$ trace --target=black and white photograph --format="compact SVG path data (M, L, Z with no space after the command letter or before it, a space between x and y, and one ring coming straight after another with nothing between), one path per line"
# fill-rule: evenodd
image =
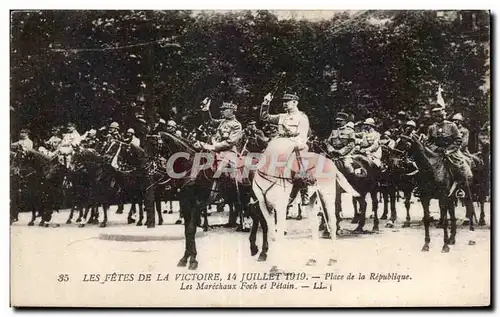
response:
M487 307L492 305L491 130L491 11L486 10L45 10L10 10L10 99L10 307L140 307L144 308L199 307Z

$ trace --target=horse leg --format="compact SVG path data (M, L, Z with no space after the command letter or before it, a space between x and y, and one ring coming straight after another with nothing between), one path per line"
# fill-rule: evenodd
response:
M356 198L360 205L359 208L359 220L358 225L354 232L357 232L361 233L363 232L363 228L365 224L366 218L366 212L367 206L366 197L366 193L360 193L361 195L360 197Z
M205 205L200 208L200 212L202 213L203 217L203 223L202 227L204 232L207 232L209 228L208 219L208 210L207 205Z
M157 207L157 213L159 220L158 225L163 225L164 220L163 219L161 207L161 199L160 201L160 206L159 210Z
M191 242L188 238L187 233L188 235L188 230L189 224L191 220L191 208L189 200L183 197L179 197L179 202L180 208L179 213L183 214L185 220L184 224L185 244L185 251L183 256L179 261L177 265L179 267L185 267L189 258L190 254L191 246Z
M108 211L109 207L108 204L104 203L105 204L102 204L103 213L104 217L102 223L101 221L100 227L105 227L107 226L108 216Z
M83 204L81 204L78 209L79 212L78 217L76 220L77 223L80 223L82 220L84 212L84 208Z
M371 193L372 201L372 210L374 218L373 229L371 230L375 232L379 231L379 227L378 210L378 199L377 194L375 190L374 189Z
M406 220L404 224L403 223L403 227L410 227L411 221L410 211L411 201L411 190L405 190L404 193L404 199L405 199L404 203L406 211Z
M72 222L73 215L75 210L75 207L71 207L69 216L66 222L66 224L71 224Z
M259 213L257 210L254 210L259 207L255 204L254 204L249 207L250 209L250 216L252 219L252 226L251 231L249 236L250 246L251 255L253 256L257 254L259 250L257 245L256 244L256 237L259 224L260 220Z
M480 199L480 217L478 225L481 226L482 226L486 225L485 218L485 209L484 211L485 200L484 196L481 196Z
M34 224L36 217L36 210L35 206L32 206L32 216L30 222L29 221L28 226L34 226Z
M143 204L139 204L139 218L136 224L137 226L141 226L143 225L144 215L144 209L142 205ZM134 211L135 209L136 203L131 204L133 205Z
M118 208L116 212L116 214L123 214L124 206L123 202L122 204L121 202L118 206Z
M448 210L450 217L451 227L451 231L450 236L448 241L448 245L454 245L455 243L456 229L457 227L456 222L455 209L452 203L448 202Z
M388 215L389 196L389 188L385 187L387 188L382 189L381 194L382 194L383 204L383 213L381 217L379 218L382 220L386 220Z
M137 213L136 212L136 208L135 204L131 204L131 206L128 213L127 219L127 223L130 224L135 223L135 219L133 218L133 214Z
M454 209L453 201L449 199L445 198L443 198L439 200L440 214L440 216L443 220L443 240L444 242L442 250L443 253L448 253L450 249L449 248L448 243L449 239L448 234L448 223L447 216L449 207L449 203L450 201Z
M353 218L351 222L353 224L358 223L360 218L360 214L358 210L358 202L359 200L357 198L353 197L352 200L352 202L354 210L354 214ZM361 207L360 208L361 210Z
M191 218L188 225L186 234L186 240L190 240L190 246L191 248L189 252L190 256L188 270L196 270L198 267L198 262L196 259L197 254L196 245L196 237L195 237L201 210L201 206L199 200L191 209ZM206 212L206 205L204 205L205 210Z
M430 209L429 211L430 198L428 197L424 194L420 198L424 213L423 222L424 222L425 232L425 243L423 247L422 246L422 251L425 252L429 251L430 237L429 231L430 221Z

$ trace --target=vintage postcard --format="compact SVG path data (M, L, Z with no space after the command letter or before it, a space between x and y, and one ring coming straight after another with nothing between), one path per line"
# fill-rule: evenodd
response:
M485 307L491 305L490 78L490 11L457 10L337 11L251 10L223 11L129 10L24 10L10 12L10 223L11 307Z

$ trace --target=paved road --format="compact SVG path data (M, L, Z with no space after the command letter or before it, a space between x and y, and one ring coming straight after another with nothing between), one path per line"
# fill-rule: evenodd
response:
M178 217L177 213L165 214L165 224L152 229L126 224L126 215L116 215L116 207L111 208L108 228L100 228L94 225L78 229L77 224L65 225L68 214L66 210L54 215L53 222L61 225L55 228L28 227L29 214L21 214L19 221L11 226L13 301L26 304L60 305L67 302L76 305L122 305L182 306L186 305L235 306L275 305L296 306L338 305L342 306L373 305L470 305L485 304L489 301L490 265L490 226L478 228L473 233L460 226L457 235L457 242L448 254L441 253L443 229L431 228L431 252L421 252L424 236L423 228L419 222L422 216L420 205L416 201L412 206L414 221L411 228L400 228L405 215L401 211L395 229L384 228L385 221L381 221L381 232L372 234L347 235L334 241L322 239L313 244L308 219L287 221L288 235L280 245L271 244L267 262L259 262L249 254L248 234L221 227L214 228L207 233L198 230L197 244L199 265L198 272L221 272L224 277L229 273L268 272L274 266L284 272L306 272L308 281L296 282L297 289L293 294L284 290L254 292L244 291L225 292L221 291L197 292L181 291L181 282L103 283L82 282L86 274L104 274L116 272L136 274L150 272L155 276L160 273L188 273L187 268L177 268L176 264L184 251L183 226L173 224ZM334 291L313 290L312 278L315 274L324 276L328 272L344 275L344 280L330 282ZM131 242L99 239L104 234L166 236L166 241ZM409 274L412 280L398 282L369 280L370 273ZM213 213L208 219L213 225L227 223L227 210L222 213ZM344 205L344 217L352 217L352 208L347 201ZM57 283L59 274L68 274L70 281ZM317 260L317 266L304 265L311 256ZM465 208L457 207L457 217L463 218ZM356 276L356 282L345 280L349 272ZM486 222L490 223L489 203L486 207ZM438 219L437 206L433 202L433 216ZM368 280L358 280L359 273L366 275ZM347 220L342 227L354 229ZM365 229L371 229L372 223L369 219ZM398 210L403 211L404 207L398 202Z

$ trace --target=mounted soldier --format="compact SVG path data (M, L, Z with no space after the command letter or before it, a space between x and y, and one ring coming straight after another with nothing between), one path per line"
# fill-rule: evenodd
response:
M60 144L62 140L59 136L59 131L60 133L59 127L55 126L51 129L51 136L48 140L44 141L44 146L40 146L38 149L39 152L46 155L50 157L53 156L55 151L56 151Z
M374 119L370 118L367 118L362 125L363 132L361 134L359 149L355 153L366 156L377 168L381 167L382 150L380 146L380 135L375 129L376 125Z
M381 135L380 143L382 146L386 146L391 149L394 149L396 143L392 136L391 132L388 130L384 132L382 136Z
M461 133L455 123L445 120L446 113L443 107L433 108L432 113L435 123L429 127L427 145L432 151L441 155L446 158L455 181L452 187L451 194L454 190L459 182L462 185L469 186L468 180L472 179L472 173L468 158L464 155L460 149L462 145ZM462 197L465 195L464 191L460 188L456 193L457 196Z
M135 135L135 131L133 128L129 128L126 133L123 139L124 143L128 143L137 147L140 147L140 141Z
M245 128L244 133L246 140L243 151L245 150L249 152L261 152L267 145L269 139L264 133L264 132L256 127L256 122L257 121L253 120L248 123L247 128Z
M86 132L82 138L82 140L81 144L84 148L89 149L97 149L98 143L97 135L97 131L94 129L90 129L90 130Z
M453 124L454 122L460 133L461 138L461 142L460 149L465 155L469 154L468 146L469 142L469 130L463 126L464 118L459 112L452 117Z
M59 162L63 165L69 168L71 164L72 155L74 151L74 147L79 145L82 140L80 135L76 129L76 126L72 123L68 123L67 128L67 132L64 134L59 146L55 153L59 158Z
M265 96L263 104L263 110L261 113L261 120L265 122L277 124L278 126L278 131L277 138L284 138L292 141L295 145L295 151L297 151L298 160L300 161L300 153L304 153L308 151L308 147L307 142L310 129L308 116L298 109L299 97L295 94L285 93L282 98L283 106L287 112L273 115L268 113L268 107L273 97L271 94ZM302 201L302 205L308 205L310 201L307 182L303 182L300 190ZM292 190L291 202L295 198L296 192Z
M353 126L355 125L351 122L347 123L348 117L349 117L346 113L340 112L335 119L337 128L332 131L327 141L327 149L329 154L335 158L345 157L351 154L355 147L355 132ZM349 160L346 163L346 169L352 172L352 167Z

